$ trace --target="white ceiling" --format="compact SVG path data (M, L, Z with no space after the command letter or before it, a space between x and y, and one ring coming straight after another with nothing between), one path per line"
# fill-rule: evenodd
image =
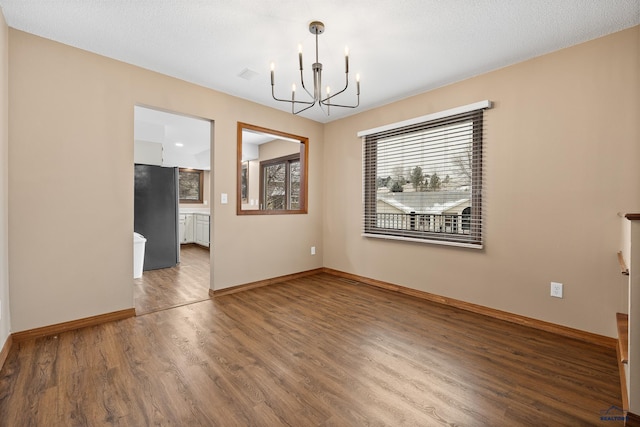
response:
M162 145L162 165L167 166L210 170L211 121L206 120L139 106L134 106L134 139L136 143L140 141L149 142Z
M324 65L324 84L335 90L344 83L344 46L348 45L350 52L350 71L361 75L361 107L355 110L332 108L329 118L316 107L301 115L320 122L327 122L569 46L640 24L640 0L632 0L265 0L0 0L7 23L11 27L165 74L272 107L290 111L290 105L271 100L269 68L271 61L276 63L276 90L279 97L290 98L291 84L298 81L298 43L303 45L307 85L311 84L309 72L314 50L314 37L307 28L311 20L322 20L327 31L319 37L319 59ZM339 101L350 103L355 98L352 87ZM239 76L245 69L255 76L250 81Z

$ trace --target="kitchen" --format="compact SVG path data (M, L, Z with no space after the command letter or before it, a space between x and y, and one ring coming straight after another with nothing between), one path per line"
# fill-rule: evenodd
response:
M137 314L143 314L208 298L210 270L210 173L211 121L137 106L134 110L134 154L135 186L134 217L134 295Z

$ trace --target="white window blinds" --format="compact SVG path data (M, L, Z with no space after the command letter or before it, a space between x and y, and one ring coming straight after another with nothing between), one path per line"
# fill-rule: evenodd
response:
M492 106L488 100L478 103L359 133L363 137L364 203L363 227L365 236L429 242L482 248L483 133L483 110Z

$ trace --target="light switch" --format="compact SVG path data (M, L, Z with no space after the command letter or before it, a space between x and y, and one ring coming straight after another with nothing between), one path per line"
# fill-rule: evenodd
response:
M227 193L221 193L221 204L227 204L228 202L228 197Z

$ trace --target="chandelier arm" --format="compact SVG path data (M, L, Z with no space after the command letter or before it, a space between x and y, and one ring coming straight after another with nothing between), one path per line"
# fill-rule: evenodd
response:
M345 85L343 89L325 98L320 100L320 105L332 106L344 108L356 108L359 106L360 100L359 85L358 81L357 101L356 105L351 105L335 104L330 102L331 99L340 94L346 91L349 85L348 72L345 72Z
M325 104L322 104L319 100L318 105L322 112L326 114L327 116L331 115L329 114L329 110L328 108L325 112L324 105Z
M314 101L316 100L311 93L304 84L304 77L302 71L302 66L300 69L300 84L304 90Z
M300 77L301 85L302 87L309 96L313 99L315 103L316 99L309 91L306 87L304 83L302 70L300 70Z
M312 101L304 101L285 99L276 98L272 91L272 96L274 100L282 102L287 102L292 104L296 104L313 105L317 102L316 100Z
M360 96L358 93L357 98L357 103L354 105L348 105L329 103L330 99L341 93L345 91L347 87L344 88L344 89L326 98L319 101L320 105L332 106L336 107L347 108L356 108L359 106L360 100Z
M292 104L292 113L297 115L298 114L306 110L312 108L315 104L316 106L316 101L315 101L312 103L304 103L307 104L311 104L306 107L301 109L302 110L295 111L293 110L293 106L295 103L299 103L298 102L297 100L296 102Z
M281 99L276 97L275 94L274 90L274 86L272 84L272 98L277 101L284 102L286 102L294 104L299 103L299 104L312 105L316 103L315 99L313 102L309 101L302 101L286 99Z
M335 107L346 108L355 108L359 107L359 96L356 105L350 105L334 104L330 104L322 102L319 104L323 105Z
M321 99L321 103L325 105L338 106L340 106L337 104L331 104L329 101L334 97L346 91L348 87L349 83L348 82L348 73L346 73L346 78L345 85L343 89L323 99Z

